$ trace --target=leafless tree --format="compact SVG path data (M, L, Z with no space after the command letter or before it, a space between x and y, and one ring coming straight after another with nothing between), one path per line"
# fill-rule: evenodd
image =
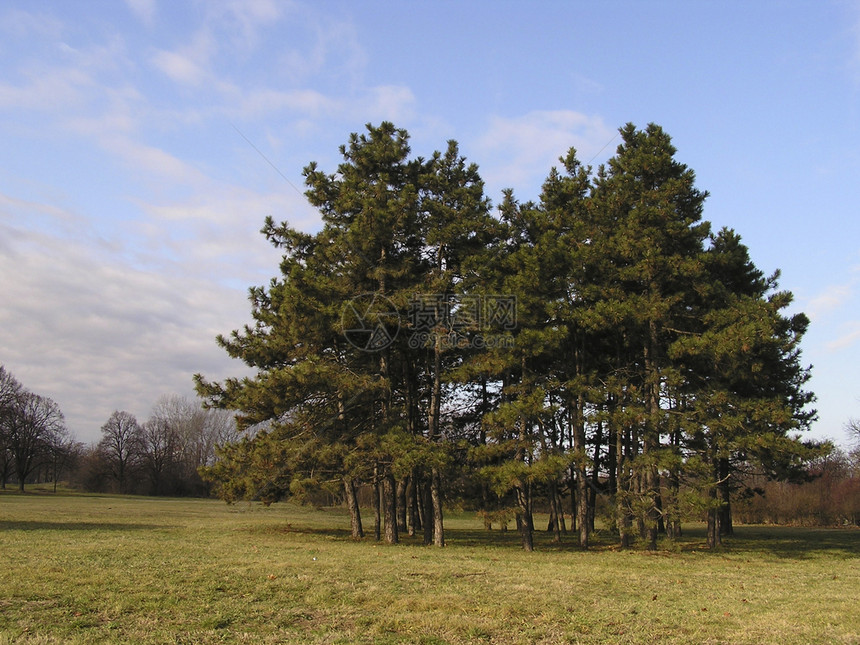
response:
M64 426L61 431L54 433L48 438L45 446L46 450L44 464L45 480L53 483L53 490L56 494L58 483L64 475L74 470L84 450L84 445L76 440Z
M207 492L207 488L197 473L199 467L211 464L214 460L216 447L235 440L237 436L235 420L228 411L204 409L199 403L180 396L163 396L157 402L143 432L146 448L143 453L151 483L162 492L166 492L169 487L174 494L201 494Z
M150 484L150 492L155 495L165 494L172 492L170 484L174 470L178 460L179 448L179 439L175 430L165 418L154 415L143 424L141 435L140 450L141 464Z
M11 426L22 389L21 385L6 368L0 364L0 485L4 490L14 468L14 460L10 442Z
M855 447L860 448L860 418L851 418L845 423L845 428L850 440L854 443Z
M98 449L107 465L120 493L127 492L129 477L133 469L138 465L142 438L142 429L134 415L125 411L114 411L108 420L101 428L102 438L99 442Z
M9 423L9 445L11 450L20 489L23 493L26 479L49 453L49 446L58 436L66 434L64 417L58 405L51 399L22 390L16 397L16 407Z

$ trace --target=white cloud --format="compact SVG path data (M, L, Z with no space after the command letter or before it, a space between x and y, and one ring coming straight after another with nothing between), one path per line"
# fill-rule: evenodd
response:
M373 121L388 120L397 123L410 119L414 113L416 101L415 97L410 88L403 86L386 85L371 88L367 100L360 108L369 115Z
M9 9L0 16L0 30L20 38L38 37L59 38L65 29L63 23L54 16L44 12L35 13L14 9Z
M126 163L137 172L141 172L156 178L166 179L175 184L181 184L189 186L199 186L207 181L205 176L198 170L169 152L140 142L132 138L119 135L109 135L102 138L101 142L104 148L121 158Z
M334 100L314 90L306 89L301 89L286 91L265 88L250 91L237 98L237 108L229 111L244 119L264 116L286 110L311 115L319 119L338 111L338 105Z
M842 325L843 332L841 336L826 344L826 349L831 352L840 351L844 350L860 342L860 321L854 321Z
M51 205L23 201L0 194L0 296L5 305L0 311L0 359L26 386L58 400L72 429L84 441L94 440L99 427L116 407L144 415L159 395L167 393L191 394L191 374L199 371L214 379L244 371L215 345L214 336L238 328L250 319L245 289L252 284L262 284L277 272L278 254L257 232L268 209L296 206L245 191L223 190L198 199L197 210L179 204L149 211L148 226L137 230L147 236L134 239L134 247L115 239L106 245L78 216ZM166 225L168 220L182 217L185 228Z
M147 26L151 26L154 22L155 17L157 10L157 5L156 0L125 0L126 4L132 13Z
M152 61L155 67L175 82L195 86L201 85L207 77L207 73L204 68L188 55L174 52L160 50L153 55Z
M499 188L512 187L518 190L524 185L535 187L546 177L551 167L560 165L558 161L572 146L576 148L581 162L586 163L599 153L615 135L616 131L605 124L602 118L567 110L535 111L514 118L491 116L486 132L476 142L481 158L490 160L482 162L482 173L488 185Z
M362 77L368 63L368 57L354 26L348 22L334 21L329 18L322 20L318 16L306 13L302 18L305 26L304 30L311 40L311 44L295 45L288 42L279 44L276 50L277 62L274 67L282 77L293 83L302 83L311 82L322 74L342 79L341 85L346 88L354 88L360 86Z
M229 34L234 45L253 49L258 43L258 33L260 29L277 21L282 17L284 8L289 7L292 3L278 2L274 0L228 0L221 2L216 1L207 3L207 8L211 14L207 24L213 29L222 28Z
M93 87L93 79L83 70L71 68L39 68L28 72L28 82L21 85L0 83L0 108L13 109L20 109L58 113L64 110L85 105L88 99L86 91Z
M828 286L821 292L810 300L804 309L808 316L813 320L817 320L846 304L853 296L853 288L855 280L848 283Z

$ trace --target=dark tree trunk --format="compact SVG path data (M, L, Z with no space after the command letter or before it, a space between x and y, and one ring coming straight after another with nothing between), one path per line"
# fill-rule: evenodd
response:
M363 538L364 535L359 507L356 494L354 480L348 477L343 478L346 501L350 514L352 537L356 539Z
M516 490L518 502L519 510L517 514L517 526L520 533L524 550L530 552L534 550L533 533L534 528L533 521L530 495L527 486L517 486Z
M548 531L554 532L553 543L560 543L561 539L561 524L563 511L559 503L557 488L557 483L554 481L549 484L549 498L551 511Z
M420 529L420 519L418 509L418 502L416 492L414 469L413 474L409 475L406 490L406 517L409 537L415 536L416 530Z
M649 323L649 338L645 345L644 352L646 387L646 403L647 415L643 440L643 454L649 456L657 452L660 447L660 433L657 420L660 413L660 377L657 359L657 352L659 344L657 325L653 318ZM658 506L659 488L659 478L657 468L652 459L644 467L642 484L647 501L647 510L645 519L648 549L652 551L656 550L660 515Z
M396 482L396 498L397 524L398 532L403 533L408 532L407 513L408 508L407 497L407 477Z
M423 484L423 510L422 519L424 534L424 544L427 545L433 544L434 540L434 506L432 498L432 475L427 475Z
M433 542L436 547L445 547L443 520L442 492L441 487L441 477L438 469L434 467L431 474L431 498L433 513L433 522L434 526L433 535Z
M576 462L575 466L576 478L576 515L579 532L579 546L584 549L588 549L589 531L589 502L587 486L587 471L585 462L587 455L585 424L585 397L581 392L577 398L573 421L573 446ZM577 345L574 353L576 374L581 377L583 366L583 357L580 349Z
M374 472L372 492L374 515L374 537L376 541L380 541L382 537L381 531L382 527L381 509L381 505L380 501L381 491L378 466L374 466Z
M679 503L680 485L680 467L676 465L670 470L668 481L668 514L667 535L672 539L676 539L681 537L681 527ZM681 430L677 429L672 434L672 444L677 455L680 448L681 434Z
M615 500L619 537L619 543L621 548L628 548L630 545L630 538L631 520L630 515L626 501L626 496L629 492L630 480L624 448L624 442L626 433L619 430L616 434L616 442L617 464L618 469L617 476L617 487Z
M588 515L589 533L593 532L595 528L595 517L596 511L597 493L600 487L600 481L599 476L601 464L601 458L600 458L603 439L603 426L602 422L598 422L596 426L594 441L593 465L590 484L588 494L589 499L588 508Z
M721 545L720 514L718 506L718 492L716 483L710 487L708 492L709 502L707 518L707 543L709 548L714 548ZM718 482L719 468L715 463L713 473Z
M617 433L614 423L610 422L607 429L607 458L606 469L608 474L607 487L607 491L610 497L613 498L617 490ZM612 399L607 403L612 408Z
M385 539L386 543L391 544L397 544L399 540L397 521L396 484L392 473L388 469L384 476L383 483L384 513Z
M721 505L719 509L720 529L720 535L724 536L733 534L730 494L730 463L728 458L720 458L718 461L718 495Z

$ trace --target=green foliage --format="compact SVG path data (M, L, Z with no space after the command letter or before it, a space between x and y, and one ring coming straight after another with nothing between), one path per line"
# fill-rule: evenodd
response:
M548 175L538 201L521 202L508 189L493 218L477 167L461 157L455 141L426 158L412 158L407 132L384 122L349 137L336 172L327 175L314 162L305 167L306 197L322 214L323 230L309 235L267 218L262 234L283 253L279 277L250 291L253 324L218 340L225 350L256 370L255 376L212 383L197 375L198 391L211 405L235 410L250 434L242 443L223 449L219 463L204 472L225 500L249 497L269 501L323 487L333 491L343 481L381 483L388 515L404 500L394 500L393 480L410 490L409 509L432 498L437 532L441 526L441 473L465 495L481 493L480 506L509 508L512 495L528 533L537 495L558 513L565 493L576 494L581 546L586 547L598 497L603 495L620 530L638 519L655 547L659 522L677 520L682 506L715 517L725 512L739 473L755 470L776 478L797 478L817 453L798 438L815 417L799 345L810 321L801 313L789 314L792 298L753 264L738 234L726 228L714 234L702 216L707 193L696 188L694 172L678 160L669 135L656 125L623 127L617 153L597 170L581 165L573 148ZM389 341L370 348L356 346L343 331L344 304L363 300L392 307L378 330ZM499 295L516 303L516 329L507 329L513 344L480 343L490 331L487 320L454 320L473 303L483 306ZM699 496L698 501L684 500L680 489Z

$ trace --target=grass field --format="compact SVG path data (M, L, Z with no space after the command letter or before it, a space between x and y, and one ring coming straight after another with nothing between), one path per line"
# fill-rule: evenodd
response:
M520 551L515 533L485 532L472 514L446 517L448 548L438 549L407 540L396 547L349 539L347 515L340 509L315 510L284 503L267 508L253 504L226 505L219 501L9 493L0 496L0 643L692 643L762 644L860 643L860 531L740 526L721 551L704 551L702 530L690 529L684 539L654 555L638 549L615 551L607 534L591 552L580 552L571 544L553 545L541 534L534 554Z

